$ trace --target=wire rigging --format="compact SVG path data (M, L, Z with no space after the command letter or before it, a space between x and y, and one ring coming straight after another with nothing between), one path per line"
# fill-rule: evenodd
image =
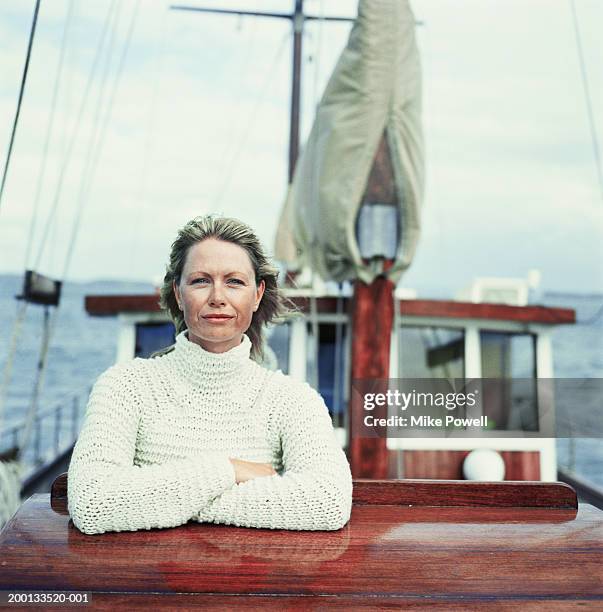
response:
M250 118L246 125L247 127L239 142L239 146L232 157L215 200L216 206L221 203L230 184L230 181L235 169L237 162L247 143L247 141L257 118L258 111L265 99L268 92L268 87L275 74L278 63L281 57L284 46L289 39L289 32L283 38L279 46L272 62L269 66L266 74L266 78L260 90L260 93L250 114Z
M58 181L51 208L45 226L45 231L41 239L37 256L34 267L38 269L40 264L45 245L48 238L50 224L58 208L66 172L79 131L80 126L95 77L97 71L109 26L110 16L113 12L116 0L112 0L104 23L103 28L97 47L93 63L80 105L77 116L74 128L71 134L68 147L60 171Z
M46 133L42 156L42 160L38 177L27 241L24 268L28 269L36 226L41 195L46 171L49 147L53 130L58 96L63 75L64 62L67 46L67 42L73 14L73 0L70 0L68 6L62 37L60 53L56 79L55 79L51 103L51 108Z
M88 201L95 174L107 131L107 125L112 115L113 105L123 71L141 1L138 0L132 15L110 96L107 110L104 116L99 138L94 155L91 159L88 180L81 183L86 186L82 190L69 243L62 276L63 281L66 278L74 250L81 221L84 205ZM38 376L35 383L23 433L19 445L19 458L23 455L27 446L35 418L39 396L43 385L47 368L49 346L52 340L57 323L59 310L57 306L49 318L47 309L45 309L44 332L42 340L41 354L38 366ZM107 15L102 39L104 43L104 35L107 29L115 2L114 0ZM110 64L111 47L109 48L105 76ZM103 97L102 92L103 86L101 85L99 96L99 105ZM118 13L112 22L114 27L118 19ZM97 108L97 116L100 116L100 108ZM111 40L113 40L114 31L113 29ZM105 45L101 44L99 50ZM96 130L92 129L95 135Z
M577 320L576 323L580 325L590 326L595 324L600 319L603 317L603 304L601 304L595 313L590 316L586 318Z
M142 155L142 164L134 201L135 205L134 225L137 229L129 241L129 254L128 259L131 263L131 269L135 269L138 263L139 243L140 238L146 234L145 223L150 215L142 215L142 203L146 201L148 189L148 173L150 162L154 157L155 151L155 141L154 137L156 129L159 88L165 73L165 55L169 19L160 19L159 35L153 38L160 42L154 46L152 65L156 68L152 84L149 109L145 131L144 144Z
M59 200L66 169L73 150L74 144L79 131L79 127L102 53L111 17L117 0L113 0L106 16L93 64L84 95L82 99L77 118L63 162L53 203L45 229L45 233L39 250L36 264L37 268L42 255L50 224L56 211ZM58 305L50 315L46 306L44 316L44 329L36 377L21 439L19 441L18 459L22 459L24 451L27 445L36 414L39 395L44 381L48 357L49 346L56 326L58 311ZM11 349L4 371L2 388L0 388L0 418L2 415L3 401L10 377L16 344L25 314L26 301L20 307L14 328ZM65 278L75 241L82 206L75 221L64 271ZM135 14L134 14L124 52L121 59L120 68L123 68L124 59L131 35ZM111 108L110 104L103 126L105 126ZM118 76L122 73L120 69Z
M583 48L575 0L570 0L570 4L572 13L574 30L583 87L592 143L599 186L601 201L603 204L603 169L601 165L600 153L597 134L595 119L592 107L588 77L584 57Z
M17 348L18 340L20 336L26 313L26 308L27 304L24 300L19 306L13 328L7 356L3 370L2 379L0 382L0 433L3 429L4 407L9 385L11 378Z
M75 247L85 205L89 200L90 194L108 130L107 127L112 117L115 99L123 73L134 30L135 25L141 2L141 0L137 0L136 5L132 14L129 26L114 80L109 97L108 107L104 117L100 132L99 142L95 148L95 155L93 159L86 190L79 204L76 217L69 242L68 250L62 275L63 280L66 278L70 265Z
M236 150L236 145L237 141L236 134L243 128L241 122L244 118L243 114L239 114L229 121L229 131L224 139L226 143L219 157L219 162L217 167L226 167L227 158L231 157L231 152ZM249 74L251 66L255 64L256 20L251 20L250 29L251 34L244 50L245 62L236 64L239 66L239 74L233 79L235 83L240 83L244 75Z
M40 355L37 367L37 374L32 391L30 403L21 437L18 443L17 460L21 461L28 443L36 416L38 399L44 382L48 357L48 352L51 339L56 323L58 314L58 307L55 307L51 314L49 314L49 306L44 306L44 321L43 332L41 342Z
M316 44L314 58L313 92L312 93L314 109L315 114L317 113L322 95L320 94L318 89L320 76L323 38L323 26L325 21L324 4L324 0L320 0L320 6L318 22L318 33L316 39Z
M52 317L48 318L48 312L45 308L44 331L36 377L21 439L19 442L18 459L22 459L25 446L28 442L37 409L37 402L40 390L44 380L46 368L49 343L53 333L57 318L58 307L54 309ZM113 1L106 17L102 35L98 46L93 68L89 79L80 110L63 163L52 208L49 214L34 269L38 268L49 231L59 201L64 175L73 147L77 135L79 131L79 126L100 53L103 46L109 20L115 1ZM2 388L0 390L0 413L1 413L11 376L17 344L27 307L25 299L20 307L14 327L9 356L5 365Z
M62 36L61 50L51 107L50 117L43 154L43 159L38 179L38 184L35 197L26 250L25 263L26 269L29 261L38 208L45 169L48 149L56 105L57 94L61 77L67 35L71 18L73 0L70 0L67 16ZM7 354L0 383L0 433L2 429L4 407L13 368L17 347L27 310L28 302L24 299L18 307ZM13 134L5 171L5 178L17 124L24 89L31 51L39 7L38 1L28 47L27 57L18 105L17 115L13 128Z
M75 217L70 241L68 243L68 253L64 261L70 260L71 248L73 237L78 227L82 209L91 183L99 146L102 134L101 125L104 127L104 122L101 124L101 118L102 114L107 82L112 61L115 37L118 26L122 4L117 4L116 9L112 16L109 28L110 32L106 55L97 92L96 106L87 144L85 148L86 154L83 171L81 172L79 186L76 201ZM64 271L61 278L65 277Z
M31 55L32 46L36 28L39 10L41 0L36 0L36 2L28 44L26 59L21 82L19 95L15 117L13 123L11 135L0 188L0 211L2 206L2 201L12 153L16 132L19 119L29 66Z

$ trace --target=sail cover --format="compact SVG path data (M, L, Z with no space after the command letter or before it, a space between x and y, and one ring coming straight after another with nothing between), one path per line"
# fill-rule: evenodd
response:
M397 200L398 237L393 266L384 273L395 283L412 261L420 232L420 211L423 192L424 172L423 141L421 123L421 75L419 57L415 39L415 20L407 0L360 0L358 14L347 44L326 87L307 143L300 157L283 209L276 238L275 256L293 269L308 265L324 279L339 281L357 278L369 283L382 271L361 256L356 233L356 221L377 148L384 134L389 149Z

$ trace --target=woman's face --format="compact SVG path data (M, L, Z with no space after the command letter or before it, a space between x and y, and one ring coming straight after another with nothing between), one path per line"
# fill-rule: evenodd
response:
M238 245L213 238L208 238L194 245L189 249L179 284L174 283L174 292L188 328L189 340L202 346L205 350L216 353L225 352L240 344L244 332L249 328L253 314L257 310L265 288L264 280L256 287L254 270L246 250Z

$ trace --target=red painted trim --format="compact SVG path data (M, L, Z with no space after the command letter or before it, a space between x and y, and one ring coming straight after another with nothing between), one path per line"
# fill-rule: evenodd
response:
M516 321L555 324L575 323L575 310L566 308L553 308L539 305L525 306L512 306L503 304L481 303L473 303L437 300L402 300L400 304L400 315L405 316L412 316L450 318L460 318Z
M576 322L575 310L567 308L555 308L543 306L511 306L502 304L480 303L473 303L439 300L401 300L400 305L400 315L408 317L456 318L513 321L548 324L571 324ZM159 312L157 293L149 295L134 295L86 296L85 303L86 311L92 316L111 316L126 312ZM337 297L320 297L315 299L318 313L337 313ZM303 297L294 297L290 300L304 313L310 312L310 299ZM343 298L342 312L347 312L349 298Z
M160 311L158 294L147 294L145 295L96 295L86 296L85 301L85 308L88 313L93 316L114 316L121 313L136 312L146 313Z

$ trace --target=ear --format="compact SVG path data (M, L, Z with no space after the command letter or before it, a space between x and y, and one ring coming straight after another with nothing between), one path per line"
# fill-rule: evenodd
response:
M254 312L257 311L265 290L265 282L266 281L262 280L261 281L257 288L256 295L256 299L254 308Z
M181 296L180 293L178 285L175 280L173 280L172 285L174 294L180 310L182 310Z

